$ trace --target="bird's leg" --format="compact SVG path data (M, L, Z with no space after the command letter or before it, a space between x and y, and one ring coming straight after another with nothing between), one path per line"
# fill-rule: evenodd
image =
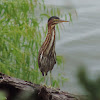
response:
M44 75L44 85L45 83L45 73Z
M44 85L46 85L46 74L44 72Z
M46 82L46 73L44 73L44 84L42 85L46 86L47 85Z
M52 72L50 70L50 86L48 86L57 92L59 92L59 90L53 87L52 86L52 80L53 82L52 77Z
M52 86L52 74L50 70L50 86Z

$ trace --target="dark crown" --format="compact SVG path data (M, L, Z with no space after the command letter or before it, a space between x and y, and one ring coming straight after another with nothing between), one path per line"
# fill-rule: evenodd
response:
M48 22L53 19L59 19L59 17L53 16L49 18L48 21Z

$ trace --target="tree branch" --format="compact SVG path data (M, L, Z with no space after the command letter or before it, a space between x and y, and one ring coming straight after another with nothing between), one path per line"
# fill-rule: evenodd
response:
M2 90L6 92L7 94L7 100L87 100L85 99L80 99L80 97L75 95L73 95L69 93L58 90L57 90L50 88L40 85L34 84L30 82L25 81L15 78L8 76L4 74L0 73L0 90Z

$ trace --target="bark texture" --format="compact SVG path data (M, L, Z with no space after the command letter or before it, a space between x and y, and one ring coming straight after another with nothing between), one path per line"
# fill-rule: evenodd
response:
M40 85L29 82L23 80L8 76L4 74L0 73L0 90L1 90L5 91L7 95L6 94L7 100L88 100L83 96L84 97L80 96L74 95L67 92L60 91L60 89L57 89L49 88L45 86Z

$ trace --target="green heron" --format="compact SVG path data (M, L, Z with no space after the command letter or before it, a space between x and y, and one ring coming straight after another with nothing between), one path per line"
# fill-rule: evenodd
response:
M51 74L51 72L53 68L56 63L56 59L55 44L55 34L56 36L55 29L55 25L62 22L70 22L68 21L62 20L59 18L55 16L53 16L49 18L48 21L48 33L44 42L41 47L39 51L38 60L38 62L39 68L42 73L42 74L44 77L44 79L47 74L49 70L50 72L50 76Z

